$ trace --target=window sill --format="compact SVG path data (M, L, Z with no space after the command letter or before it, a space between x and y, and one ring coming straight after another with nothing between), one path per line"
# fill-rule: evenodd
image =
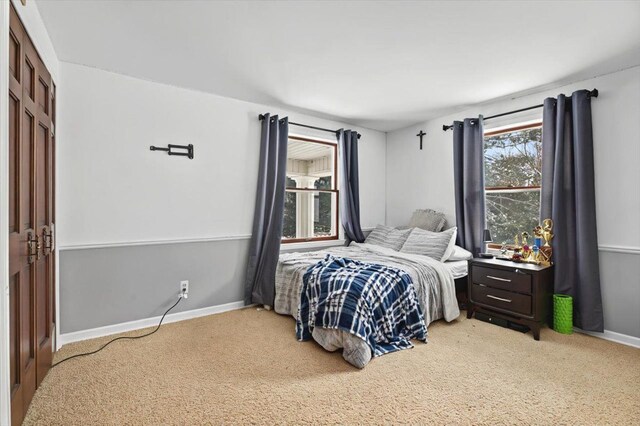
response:
M319 249L329 247L340 246L344 246L346 240L342 239L336 239L338 240L315 241L304 242L294 243L281 243L280 248L280 252L289 252L302 251L308 249Z

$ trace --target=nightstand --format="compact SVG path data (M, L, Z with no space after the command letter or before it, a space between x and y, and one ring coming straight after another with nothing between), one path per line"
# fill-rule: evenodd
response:
M529 327L533 333L534 339L539 340L541 326L546 322L550 322L552 312L553 276L553 267L493 259L484 259L478 258L469 260L468 290L469 302L467 309L467 318L471 318L476 311L491 316Z

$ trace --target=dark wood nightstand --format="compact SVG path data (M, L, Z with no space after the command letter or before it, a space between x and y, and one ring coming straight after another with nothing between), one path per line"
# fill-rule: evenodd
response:
M553 279L552 266L541 266L525 263L517 263L503 260L474 258L469 261L468 292L469 301L467 309L467 318L471 318L475 312L479 312L518 324L527 326L531 329L535 340L539 340L541 326L546 322L550 322L550 316L552 312Z

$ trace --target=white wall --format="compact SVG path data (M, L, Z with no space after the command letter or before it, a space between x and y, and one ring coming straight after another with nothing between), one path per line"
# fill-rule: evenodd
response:
M547 97L563 93L568 95L579 89L599 89L599 97L592 100L596 188L596 204L599 245L608 254L601 257L603 296L605 307L605 328L615 323L621 332L640 337L640 270L637 256L640 251L640 149L640 66L515 99L503 100L485 104L389 133L387 137L387 223L394 226L406 224L415 208L432 208L445 212L450 222L455 224L455 205L453 183L453 152L451 131L443 132L442 125L468 117L487 116L539 104ZM539 117L542 112L538 110L489 121L484 126L489 128ZM621 257L630 258L623 263L639 271L632 280L614 274L617 268L612 267L609 260L603 265L603 257L620 262ZM426 132L424 151L419 151L416 135L421 128Z
M66 247L129 242L243 236L251 233L256 187L260 132L259 113L271 112L289 116L292 121L333 129L353 126L289 112L279 108L255 104L142 80L83 66L62 62L63 90L59 95L58 212L58 247ZM360 142L361 206L363 227L372 227L385 221L385 171L386 137L384 133L363 128L354 128L362 134ZM195 160L149 151L149 145L190 144L195 145ZM314 135L313 131L291 126L291 133ZM332 138L331 134L319 131L316 136Z

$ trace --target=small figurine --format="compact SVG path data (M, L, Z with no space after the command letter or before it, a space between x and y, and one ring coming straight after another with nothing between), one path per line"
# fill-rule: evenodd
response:
M513 249L513 253L511 259L514 262L522 263L523 258L520 247L516 247Z
M533 255L532 254L533 260L537 263L541 262L540 261L539 255L540 253L539 248L536 244L532 247L532 251Z
M545 241L544 247L550 247L550 243L554 236L552 232L553 228L553 222L552 220L548 218L543 221L543 237Z
M528 244L528 239L529 235L528 232L524 231L526 232L522 232L521 236L522 236L521 244L524 246L527 246Z
M542 238L543 234L543 230L541 226L539 225L537 225L533 230L533 231L535 238Z
M550 242L554 238L553 229L553 221L548 218L543 221L542 227L543 233L542 235L544 239L545 243L540 249L541 264L550 265L552 260L552 248Z
M533 229L534 239L534 243L539 249L542 245L543 231L542 227L539 225Z

